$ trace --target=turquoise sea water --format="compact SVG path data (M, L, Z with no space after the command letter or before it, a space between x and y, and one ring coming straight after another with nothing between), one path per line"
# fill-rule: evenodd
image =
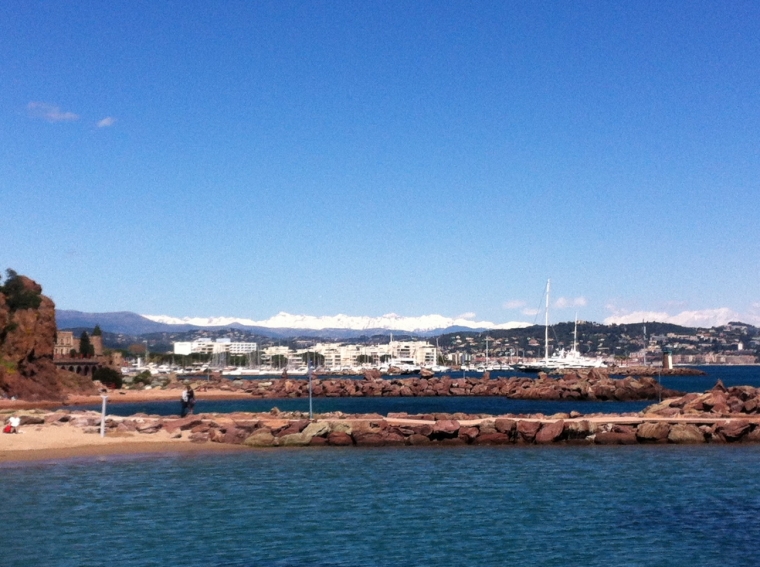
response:
M192 456L133 456L0 465L0 490L5 529L0 530L0 566L48 566L329 567L434 566L732 566L757 565L756 551L760 528L759 446L501 447L253 450L239 453Z

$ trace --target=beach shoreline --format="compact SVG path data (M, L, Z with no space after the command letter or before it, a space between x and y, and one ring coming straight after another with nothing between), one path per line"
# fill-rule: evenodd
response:
M0 400L0 410L52 409L61 408L70 408L75 409L79 406L85 406L103 403L101 395L69 394L65 400L55 401ZM158 389L150 390L109 390L107 394L108 398L108 404L152 402L167 402L176 401L179 405L181 390L176 389L166 390ZM199 394L199 398L206 400L231 400L252 399L251 395L244 391L233 391L217 389L208 389Z

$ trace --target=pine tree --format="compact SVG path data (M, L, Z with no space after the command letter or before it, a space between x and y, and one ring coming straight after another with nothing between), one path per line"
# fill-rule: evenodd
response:
M79 352L83 357L88 358L94 355L94 347L91 343L88 335L86 331L83 331L80 337L80 341Z

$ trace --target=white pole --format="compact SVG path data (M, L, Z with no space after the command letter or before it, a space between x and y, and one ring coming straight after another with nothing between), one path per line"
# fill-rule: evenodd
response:
M547 280L546 293L545 318L545 363L548 364L549 354L549 341L548 337L549 315L549 302L550 284L550 280Z
M313 420L312 396L312 363L310 357L308 359L308 367L309 389L309 420Z
M106 409L108 396L104 394L101 394L102 400L102 410L101 421L100 436L103 437L105 436L105 431Z

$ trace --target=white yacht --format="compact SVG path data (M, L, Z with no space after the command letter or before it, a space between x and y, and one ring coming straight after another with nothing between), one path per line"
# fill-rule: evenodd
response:
M421 371L421 367L417 364L413 358L397 358L389 361L389 367L394 368L398 368L402 374L417 374Z
M536 372L553 372L565 370L596 368L607 367L603 360L595 358L586 357L580 354L577 349L577 316L575 322L573 348L569 351L562 349L552 356L549 356L548 334L549 324L549 302L550 280L548 280L546 287L545 328L545 355L542 361L530 363L523 363L512 365L517 370L530 373Z

